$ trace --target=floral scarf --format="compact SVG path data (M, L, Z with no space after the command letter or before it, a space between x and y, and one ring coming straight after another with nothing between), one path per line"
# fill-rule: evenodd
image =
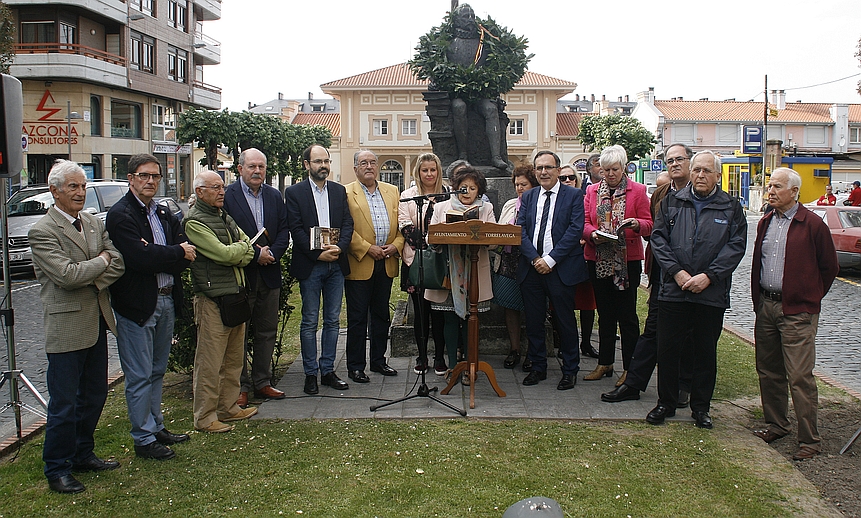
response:
M448 245L449 261L449 275L451 283L451 291L452 299L455 311L460 318L465 319L468 315L469 308L468 293L470 266L470 254L468 245ZM459 210L465 210L474 206L483 207L483 201L479 197L475 203L469 206L465 206L457 197L451 197L451 203L452 209Z
M625 218L627 178L623 177L620 183L612 193L605 180L600 181L597 192L597 213L599 224L599 229L605 232L619 235L618 241L603 243L596 245L597 256L596 267L596 274L598 278L606 278L611 277L615 288L619 290L629 289L626 250L625 230L618 231L618 227Z

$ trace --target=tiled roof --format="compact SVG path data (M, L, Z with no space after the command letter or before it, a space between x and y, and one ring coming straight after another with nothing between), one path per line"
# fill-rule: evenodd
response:
M763 119L763 104L759 102L711 101L691 101L655 100L655 106L665 117L666 121L708 121L757 122ZM831 104L821 103L787 103L785 109L779 110L777 117L769 117L769 121L788 123L833 123L829 111ZM850 105L850 120L852 120L853 107L858 105ZM856 114L861 115L861 107L859 107ZM773 104L769 103L770 107L775 108Z
M326 83L321 85L322 90L334 88L383 86L388 87L425 87L429 84L427 80L418 80L405 62ZM515 87L557 87L574 89L577 85L576 83L555 78L545 75L527 71Z
M595 115L594 113L582 113L562 112L556 114L556 130L557 136L570 136L575 138L579 136L579 124L583 117Z
M849 122L854 123L861 123L861 104L849 104Z
M328 128L332 134L333 137L340 137L340 113L299 113L293 119L292 124L301 125L301 124L310 125L322 125Z

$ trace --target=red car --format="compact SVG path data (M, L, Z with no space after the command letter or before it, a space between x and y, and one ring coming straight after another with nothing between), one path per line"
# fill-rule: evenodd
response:
M861 207L837 206L816 206L806 205L807 208L822 218L830 228L834 244L837 251L840 269L848 269L861 270Z

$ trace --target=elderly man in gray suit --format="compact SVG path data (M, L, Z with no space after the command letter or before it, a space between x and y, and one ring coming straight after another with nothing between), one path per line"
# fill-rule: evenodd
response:
M45 347L48 359L47 386L50 397L43 451L44 469L50 489L62 493L76 493L84 491L84 486L71 475L73 471L101 471L119 468L119 462L99 459L94 452L94 431L99 420L107 394L107 329L117 333L108 287L123 275L124 269L123 257L113 245L101 220L97 217L82 211L86 197L86 178L82 169L74 162L58 159L48 176L49 188L55 202L44 217L31 228L28 235L32 251L36 276L41 285L40 295L44 309Z

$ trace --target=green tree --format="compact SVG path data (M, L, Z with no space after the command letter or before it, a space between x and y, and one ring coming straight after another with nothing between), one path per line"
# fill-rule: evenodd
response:
M631 117L614 115L606 116L589 116L582 119L579 127L580 133L579 138L586 151L600 150L613 145L621 145L627 152L629 159L649 157L655 145L654 135L650 132L636 119Z
M226 110L220 112L201 109L190 108L179 115L177 131L177 138L180 143L196 142L199 148L204 149L205 155L200 164L211 170L217 170L218 162L217 156L219 147L223 146L233 149L236 145L236 122L233 113Z
M0 2L0 73L9 74L11 65L15 55L14 51L15 35L15 27L11 11L4 2Z

